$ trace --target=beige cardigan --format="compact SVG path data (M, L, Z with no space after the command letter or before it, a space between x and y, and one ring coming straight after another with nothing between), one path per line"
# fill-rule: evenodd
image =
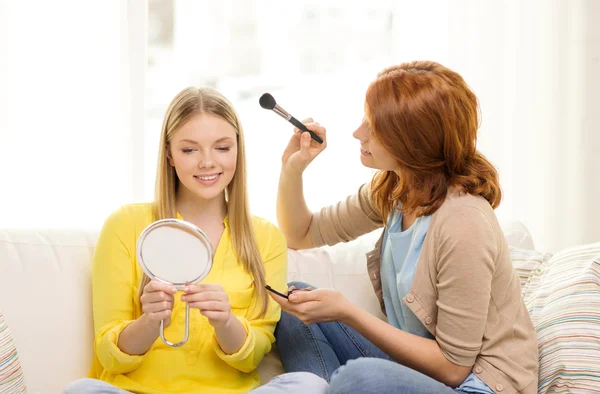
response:
M472 366L475 374L497 393L537 394L538 370L538 351L536 333L521 297L520 283L511 263L507 243L493 210L483 197L452 191L438 210L433 214L421 252L411 291L402 299L435 338L446 358L457 365ZM359 236L383 226L382 218L371 202L368 185L362 185L358 192L345 200L314 213L310 228L310 235L315 246L330 245L355 239ZM382 237L367 255L368 274L384 311L380 274Z

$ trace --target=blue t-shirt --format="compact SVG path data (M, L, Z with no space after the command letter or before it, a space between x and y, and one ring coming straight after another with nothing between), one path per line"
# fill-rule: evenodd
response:
M392 214L389 221L382 247L383 252L381 264L381 277L384 303L387 317L390 324L407 332L424 337L433 339L434 338L402 300L409 292L414 278L422 246L431 220L431 216L418 217L409 229L402 231L402 212L396 209Z
M382 246L381 277L383 297L388 323L406 332L423 337L433 339L431 334L402 300L410 291L416 271L420 254L431 220L431 216L418 217L407 231L402 231L402 212L396 209L390 216L386 228ZM467 378L456 390L460 392L486 394L495 394L481 379L472 373Z

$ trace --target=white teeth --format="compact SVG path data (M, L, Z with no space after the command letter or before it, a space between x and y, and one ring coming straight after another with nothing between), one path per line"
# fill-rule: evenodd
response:
M216 175L208 176L197 176L197 178L201 180L205 180L208 181L213 180L217 178L218 174L214 174Z

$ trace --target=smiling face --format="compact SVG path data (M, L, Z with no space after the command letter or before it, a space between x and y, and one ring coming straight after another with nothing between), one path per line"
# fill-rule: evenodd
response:
M179 193L191 193L196 197L206 201L223 196L224 191L234 177L237 161L237 136L236 129L226 121L219 117L209 114L200 114L194 116L183 125L175 134L170 142L168 158L170 165L174 167L180 183Z
M360 141L360 145L361 161L364 166L376 169L390 171L399 171L399 166L398 162L394 157L375 137L367 121L365 119L358 128L354 131L353 136Z

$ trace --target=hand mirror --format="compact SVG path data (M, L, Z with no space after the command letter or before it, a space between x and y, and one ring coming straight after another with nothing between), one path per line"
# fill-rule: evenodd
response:
M139 236L137 243L137 255L138 261L144 273L150 278L174 286L177 290L182 291L186 284L193 284L202 281L209 273L212 267L213 251L209 239L203 231L192 223L177 219L164 219L155 222L146 227ZM183 340L178 343L173 343L167 340L164 335L164 321L161 321L160 330L161 339L168 345L172 347L179 347L187 342L189 334L189 304L186 303L185 331Z

